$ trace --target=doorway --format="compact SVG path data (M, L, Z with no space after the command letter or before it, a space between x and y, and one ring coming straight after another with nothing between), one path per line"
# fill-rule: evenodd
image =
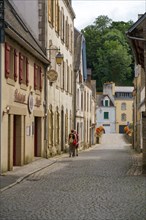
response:
M22 152L21 154L22 149L21 142L22 142L21 140L22 136L21 132L22 128L21 130L22 127L21 122L21 116L17 115L14 115L13 131L13 166L18 166L22 165Z
M41 117L35 117L34 120L34 157L41 157L41 133L42 135L41 126Z
M61 151L65 150L64 149L64 112L62 109L61 114Z

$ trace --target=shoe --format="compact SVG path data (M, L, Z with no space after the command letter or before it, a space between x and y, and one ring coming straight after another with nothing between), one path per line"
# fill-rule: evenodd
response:
M78 156L78 154L75 155Z

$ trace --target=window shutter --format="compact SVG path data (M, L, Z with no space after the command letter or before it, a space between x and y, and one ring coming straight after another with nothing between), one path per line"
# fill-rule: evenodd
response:
M34 88L36 91L37 87L37 67L35 63L34 65Z
M5 77L8 78L10 73L10 47L6 42L5 47Z
M19 53L19 82L21 85L23 78L23 55L22 57L21 53Z
M40 66L40 91L42 91L42 68Z
M17 60L18 54L16 48L14 51L14 79L16 82L18 77L17 64Z
M51 0L48 0L48 21L51 22Z
M26 59L26 83L27 87L29 83L29 62L27 57Z

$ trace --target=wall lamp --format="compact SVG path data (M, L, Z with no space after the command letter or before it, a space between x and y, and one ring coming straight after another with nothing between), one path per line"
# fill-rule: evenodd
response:
M46 49L46 51L51 50L49 51L53 50L57 50L59 52L57 53L55 59L56 57L56 63L59 65L61 65L62 62L64 57L63 54L60 53L60 48L48 48L50 49Z
M10 108L9 106L6 106L5 110L3 112L3 117L6 113L9 114Z

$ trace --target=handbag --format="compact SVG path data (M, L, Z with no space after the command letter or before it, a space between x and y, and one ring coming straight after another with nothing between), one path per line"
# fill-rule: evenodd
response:
M77 143L75 139L73 141L73 145L77 145L75 144Z

